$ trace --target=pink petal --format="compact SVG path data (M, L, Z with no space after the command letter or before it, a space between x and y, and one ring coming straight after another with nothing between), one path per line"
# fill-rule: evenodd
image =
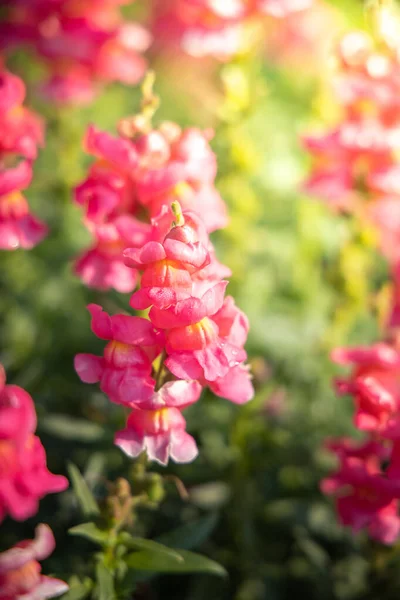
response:
M182 408L194 403L199 399L202 391L202 386L196 381L173 381L165 384L158 390L157 394L159 397L161 402L160 404L169 407L177 407Z
M32 548L34 553L34 558L40 561L46 558L54 551L56 543L53 533L49 526L45 524L41 524L36 527L35 532L35 537Z
M203 370L192 353L188 352L186 353L178 353L170 354L165 363L166 366L174 375L180 379L186 379L197 380L201 378L203 374Z
M95 304L91 304L87 307L92 317L91 326L93 333L98 337L102 339L111 340L112 338L112 330L111 317L105 312L101 306Z
M74 367L78 375L83 382L92 384L100 381L101 376L103 372L103 358L90 354L77 354L74 359Z
M0 169L0 196L5 195L15 190L21 190L26 188L30 184L32 177L32 167L30 162L26 160L22 160L16 167L5 169Z
M145 436L145 446L149 460L152 460L164 466L167 465L169 457L170 441L170 433L161 433L157 435L151 435Z
M167 309L158 309L157 307L153 306L149 313L149 317L155 327L166 329L176 328L196 323L206 316L206 309L201 299L192 297L179 301L175 306Z
M41 560L48 557L53 551L55 547L55 540L49 525L41 524L35 528L35 539L28 542L28 544L23 547L14 547L0 554L0 574L12 570L18 569L30 560Z
M18 600L43 600L56 597L63 594L69 590L69 586L64 582L60 580L45 576L41 576L40 582L38 586L33 590L27 594L25 594L18 596Z
M167 258L191 265L199 269L204 266L205 267L210 261L209 253L205 247L201 243L197 242L192 244L190 243L184 243L178 240L170 239L165 239L164 246Z
M111 321L112 339L128 344L133 345L150 346L156 343L156 336L152 324L146 319L140 317L130 316L120 314L111 317Z
M198 449L194 438L183 430L171 431L171 436L170 453L172 460L178 463L188 463L193 461L198 455Z
M133 458L138 456L144 449L145 445L145 440L144 436L138 433L131 429L125 429L117 432L114 439L114 444L120 448L124 453Z
M140 288L132 295L130 299L130 306L137 310L144 310L148 308L153 304L152 300L149 296L147 289Z
M205 312L205 315L210 316L215 314L222 308L224 300L224 296L227 285L228 285L228 281L222 281L217 284L211 288L202 296L201 300L203 304Z
M209 383L210 389L217 395L233 402L236 404L243 404L251 400L254 395L254 389L251 382L251 377L247 368L241 365L237 365L229 370L225 376Z

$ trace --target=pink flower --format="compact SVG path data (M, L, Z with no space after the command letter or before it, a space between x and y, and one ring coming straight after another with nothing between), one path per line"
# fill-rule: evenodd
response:
M41 87L43 92L60 104L85 104L91 101L101 83L119 81L129 84L135 84L143 77L147 64L141 55L151 44L151 36L140 26L134 23L124 23L119 10L119 4L113 0L104 0L97 2L80 3L73 0L65 0L61 2L51 2L44 0L28 2L18 0L10 4L3 29L2 44L4 48L22 45L28 46L41 60L48 73L48 78Z
M141 288L133 294L130 304L134 309L145 309L152 305L162 308L172 305L178 301L190 297L193 288L192 275L207 266L210 262L209 253L200 239L208 239L205 232L200 233L190 226L190 213L184 213L186 221L184 225L172 228L161 243L154 241L149 242L140 249L126 249L124 255L126 264L144 271L141 280Z
M55 540L49 525L41 524L35 529L35 539L20 542L10 549L0 554L0 600L43 600L58 596L68 591L69 587L65 582L41 574L41 566L38 561L45 559L52 553L55 547Z
M381 432L385 430L392 416L396 414L400 406L400 379L398 373L398 369L400 362L400 355L395 349L388 345L382 344L376 344L375 346L344 349L339 347L332 354L333 360L342 364L351 363L357 366L348 380L338 379L337 386L339 392L354 395L356 405L355 424L360 430Z
M135 457L145 450L150 460L155 460L164 466L168 463L169 458L179 463L193 462L198 453L195 441L185 430L186 422L179 409L183 408L197 401L201 392L201 385L193 381L177 381L166 384L145 403L148 408L134 410L128 418L126 428L115 435L115 444L121 448L128 456Z
M162 336L155 330L150 322L142 318L123 315L108 316L99 305L91 304L88 309L92 317L92 331L102 339L110 340L105 348L103 357L87 354L78 354L75 358L75 368L82 381L86 383L93 383L100 382L100 388L114 402L131 406L140 401L147 399L152 395L154 388L154 381L151 377L152 363L161 350L162 342Z
M5 250L14 250L18 248L31 249L36 245L47 235L48 231L47 226L30 213L28 203L22 194L18 191L14 191L0 197L0 249Z
M36 427L36 415L32 399L26 391L16 385L5 385L4 369L1 369L1 380L3 384L0 390L0 521L8 514L16 520L24 520L37 513L39 500L48 493L63 491L68 487L68 481L65 477L51 474L46 467L46 458L45 451L38 437L33 435Z
M226 375L231 368L241 363L246 357L245 350L219 335L219 328L213 317L221 309L224 299L224 293L227 283L223 281L211 288L200 298L191 297L178 302L172 307L165 309L159 309L153 306L149 314L150 319L155 327L165 329L167 358L165 363L169 370L177 377L183 379L196 379L203 378L207 381L214 381Z
M340 519L343 524L352 528L355 533L367 526L371 536L386 544L391 544L397 537L400 531L400 520L398 514L398 499L400 495L400 487L397 482L387 479L381 471L379 465L379 453L381 457L384 452L378 450L375 444L369 442L359 447L350 445L348 441L344 439L343 446L339 439L333 448L340 461L340 467L336 473L322 481L321 486L322 491L327 494L335 494L337 498L336 502Z
M33 247L43 239L47 233L47 227L30 213L28 204L21 191L29 185L32 177L32 168L31 161L37 156L37 147L43 143L43 125L40 119L23 106L25 95L25 87L22 80L0 67L0 217L0 250L13 250L19 248L29 249ZM16 159L21 156L26 158L18 163Z
M0 102L0 155L7 153L11 153L21 155L28 159L35 159L37 155L37 147L43 144L43 140L44 130L42 120L35 114L23 106L23 102L25 97L25 87L22 81L17 76L13 75L4 69L0 69L0 95L2 99Z

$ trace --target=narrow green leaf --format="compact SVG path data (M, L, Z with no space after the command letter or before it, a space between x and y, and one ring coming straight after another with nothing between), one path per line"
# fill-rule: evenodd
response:
M207 539L216 526L218 519L217 513L212 513L197 520L181 526L156 538L156 541L162 544L176 548L190 550L199 546Z
M70 463L68 465L68 472L74 491L84 516L96 515L100 514L99 508L86 482L82 476L78 468L74 464Z
M119 535L118 541L122 544L129 548L147 552L152 553L160 553L164 555L168 555L179 562L183 562L183 559L178 552L172 549L157 542L143 538L138 537L134 537L129 534L125 532Z
M57 437L68 440L75 440L89 442L95 441L103 437L104 433L103 428L96 423L83 419L75 418L68 415L53 414L51 415L45 415L41 420L41 428L46 431Z
M115 600L116 596L115 595L114 583L112 574L103 563L98 563L96 567L96 577L97 581L96 590L96 598L99 600Z
M203 556L184 550L178 550L181 560L178 560L171 555L159 553L153 553L146 551L142 551L130 554L126 559L126 564L131 568L143 571L151 571L163 573L183 573L202 572L222 576L226 576L227 574L224 568L214 561Z
M76 535L90 540L100 545L104 545L108 539L108 532L100 529L92 522L88 522L72 527L67 531L72 535Z

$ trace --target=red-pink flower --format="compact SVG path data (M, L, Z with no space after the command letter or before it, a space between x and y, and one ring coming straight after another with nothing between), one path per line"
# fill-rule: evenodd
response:
M168 463L169 458L179 463L191 462L199 454L194 439L185 430L186 422L180 411L187 406L197 401L201 392L201 385L194 381L174 381L166 384L156 392L147 401L142 404L144 407L133 411L128 418L126 428L115 435L115 442L128 456L135 457L145 450L149 458L164 465Z
M400 485L396 482L385 477L380 468L379 456L385 456L385 449L379 449L379 445L369 442L358 448L356 444L352 445L347 439L342 442L338 440L331 448L338 456L340 463L338 471L321 482L322 492L337 495L336 503L340 519L343 525L350 526L355 533L367 526L371 536L386 544L391 544L396 540L400 532L400 519L398 515L398 499L400 495Z
M100 388L114 402L131 406L140 401L147 399L152 395L155 381L151 378L152 362L160 352L163 342L161 333L156 331L148 320L138 317L123 315L110 316L102 310L100 306L92 304L88 306L92 318L92 330L100 339L110 340L106 346L102 357L89 354L78 354L75 358L75 368L81 380L87 383L93 383L100 382Z
M69 587L65 582L41 574L41 566L38 562L48 557L53 551L55 547L55 540L49 525L41 524L35 529L35 539L20 542L10 549L0 553L0 600L43 600L56 597L68 591Z
M32 166L31 161L36 158L38 146L43 143L43 125L40 119L23 106L25 95L25 87L22 80L8 72L4 68L0 68L0 250L13 250L19 248L29 249L33 247L43 239L47 233L47 227L30 213L29 206L21 191L29 186L32 176ZM26 159L18 161L21 156Z
M9 3L3 27L2 47L28 46L40 58L47 69L48 79L41 87L43 92L52 100L64 104L68 103L83 104L90 102L97 92L101 83L119 81L128 84L135 84L142 78L147 65L141 54L149 47L151 40L149 33L137 23L124 23L119 7L122 2L111 0L90 0L84 3L68 0L57 2L45 0L28 1L19 0Z
M8 514L16 520L24 520L37 512L40 499L49 493L63 491L68 487L68 481L65 477L51 474L46 467L46 456L45 451L38 437L33 434L36 428L36 415L32 399L26 391L16 385L5 385L4 369L1 368L0 403L0 521Z
M207 381L214 381L226 375L231 368L239 364L245 360L246 354L242 347L219 334L219 329L214 317L223 305L225 288L228 283L223 281L211 288L200 298L191 297L185 300L180 301L170 308L162 309L153 306L149 314L150 319L155 327L165 330L166 346L168 357L165 363L169 370L177 377L183 379L196 379L203 378Z
M44 129L42 120L35 114L23 106L25 95L25 86L21 79L0 67L0 159L7 153L21 155L31 160L36 158L38 146L43 144Z
M381 343L370 347L338 348L332 354L332 359L341 364L353 364L356 368L347 380L341 379L337 380L337 388L340 393L353 394L356 403L355 424L360 430L380 432L384 431L391 419L397 412L400 407L400 378L399 374L400 354L391 346Z
M141 280L141 289L134 293L130 303L133 308L144 309L152 305L162 309L191 296L193 288L192 275L206 267L210 261L209 251L201 241L208 240L205 231L199 231L189 225L190 219L196 226L197 224L190 213L184 213L185 222L183 226L173 227L165 237L162 243L154 241L149 242L139 249L127 249L124 253L125 263L129 266L144 270Z

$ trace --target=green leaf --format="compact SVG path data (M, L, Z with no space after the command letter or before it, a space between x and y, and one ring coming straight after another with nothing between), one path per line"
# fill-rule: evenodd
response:
M40 425L42 429L59 438L67 440L75 440L89 442L95 441L103 437L104 431L102 427L96 423L82 419L72 417L68 415L55 414L51 415L45 415L41 420L41 424Z
M160 553L154 553L146 551L142 551L130 554L126 558L126 564L131 568L143 571L151 571L163 573L186 573L199 572L213 574L221 576L226 576L227 574L224 568L214 561L203 556L184 550L178 550L179 554L180 560L168 554Z
M96 567L96 577L97 581L96 590L96 598L99 600L115 600L116 596L115 593L113 575L106 566L102 563L98 563Z
M129 548L136 549L141 551L145 551L151 553L160 553L164 555L168 555L179 562L183 562L183 560L179 553L172 549L166 546L155 541L142 538L138 537L134 537L129 534L125 532L118 537L118 542L124 545Z
M88 522L72 527L67 531L72 535L76 535L90 540L100 545L104 545L108 540L109 535L108 532L100 529L92 522Z
M82 583L77 576L72 576L69 581L69 591L63 596L63 600L84 600L92 589L93 585L92 579L86 578Z
M215 512L208 515L197 520L183 525L167 533L157 537L157 542L176 548L189 550L202 544L209 536L216 526L218 520L218 516Z
M84 516L99 515L100 511L98 506L86 482L82 476L78 468L74 464L70 463L68 465L68 473L77 499Z

